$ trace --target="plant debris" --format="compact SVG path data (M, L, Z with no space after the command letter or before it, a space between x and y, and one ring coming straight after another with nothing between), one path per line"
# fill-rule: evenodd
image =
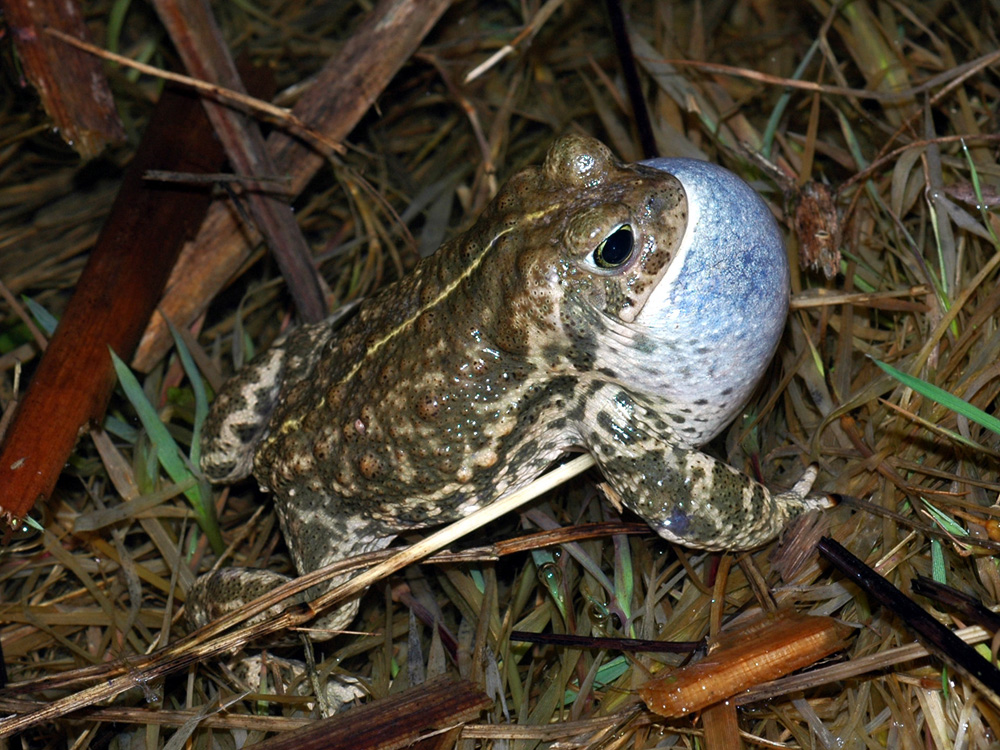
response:
M675 548L620 515L586 474L451 545L453 553L401 569L370 587L352 632L306 647L311 610L299 605L277 616L292 629L282 645L249 643L268 623L188 634L178 615L194 578L218 563L292 571L274 514L251 482L213 491L190 471L195 416L204 407L203 378L211 388L294 323L292 297L241 211L240 181L219 181L208 220L186 250L159 308L179 329L176 345L162 320L148 330L134 360L148 411L166 427L146 432L131 401L116 391L102 429L79 440L49 500L35 508L40 527L12 534L0 559L0 640L8 683L0 693L0 732L15 726L25 747L244 746L301 726L337 703L377 703L443 675L467 681L490 699L485 711L458 717L447 746L728 747L740 737L747 747L986 747L1000 740L1000 714L976 684L916 643L898 613L879 606L809 549L821 534L835 540L904 592L923 576L990 610L1000 604L1000 575L993 546L1000 537L1000 436L991 428L1000 395L1000 287L998 10L990 4L702 2L635 1L622 6L655 143L661 154L709 159L735 170L765 196L789 239L789 257L806 259L792 271L793 309L770 375L737 422L706 449L774 487L789 487L812 462L821 468L816 488L848 499L786 534L785 556L772 560L775 545L737 556ZM620 63L602 6L580 0L516 3L444 2L418 24L391 27L396 1L316 3L262 1L219 4L213 10L230 52L272 70L280 91L271 103L348 150L335 155L274 120L260 121L277 173L254 176L280 182L323 279L328 309L340 309L401 275L473 219L507 176L540 159L553 138L572 131L598 137L626 162L643 158ZM128 141L85 163L51 131L53 123L9 65L0 124L0 280L11 295L0 302L0 405L8 411L36 371L39 349L20 310L53 320L75 315L67 305L163 85L157 79L110 63L103 64ZM683 666L690 655L517 642L511 632L690 642L740 627L778 608L849 624L855 632L836 662L753 687L699 716L660 717L644 709L638 692L655 671ZM91 40L101 47L167 69L182 69L151 6L82 3ZM995 663L992 633L966 622L966 610L915 595L913 603ZM212 498L226 550L213 549L195 520L189 496ZM178 474L161 471L158 458L172 451ZM396 543L401 549L432 533L421 531Z

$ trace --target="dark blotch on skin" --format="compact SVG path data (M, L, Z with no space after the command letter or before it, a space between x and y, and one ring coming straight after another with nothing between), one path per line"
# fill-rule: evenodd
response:
M430 420L438 416L441 404L437 396L432 393L426 393L417 400L417 414L423 420Z
M633 346L638 350L645 354L653 354L657 349L657 342L645 335L639 334L634 337L633 342Z
M514 452L511 458L513 463L529 463L539 454L540 450L538 441L533 440L529 440L520 445Z
M255 438L260 428L259 424L251 423L245 424L233 425L232 429L234 434L240 441L244 441Z

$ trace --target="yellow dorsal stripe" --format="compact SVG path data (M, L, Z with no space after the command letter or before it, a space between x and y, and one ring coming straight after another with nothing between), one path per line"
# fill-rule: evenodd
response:
M490 242L468 266L433 299L419 309L406 320L379 339L366 350L365 354L337 384L339 386L351 380L361 367L363 363L385 345L412 325L419 316L445 299L461 284L478 269L489 252L499 239L516 228L526 223L535 221L560 208L560 204L556 203L540 210L524 215L517 224L502 231L495 235ZM301 421L297 418L287 420L282 424L279 433L286 434L297 429ZM315 408L320 410L326 403L325 395ZM271 442L273 438L269 438L267 442Z

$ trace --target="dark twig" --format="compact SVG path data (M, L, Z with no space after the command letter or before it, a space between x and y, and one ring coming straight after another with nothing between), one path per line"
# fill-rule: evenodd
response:
M627 29L626 19L619 0L605 0L612 36L614 40L632 109L633 118L645 158L654 158L660 155L656 143L650 117Z
M520 631L512 631L509 640L546 645L556 645L570 648L589 649L604 649L633 652L668 653L689 653L704 645L704 641L655 641L643 639L580 636L575 635L548 633L543 634Z
M960 639L950 630L932 617L897 588L838 543L829 537L824 537L818 544L819 551L841 571L898 616L900 621L946 661L973 679L996 704L1000 705L1000 670L984 658L971 646Z

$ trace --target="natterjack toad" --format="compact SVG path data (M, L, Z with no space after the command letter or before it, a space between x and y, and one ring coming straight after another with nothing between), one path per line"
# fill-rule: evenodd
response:
M668 159L623 166L598 141L573 135L554 142L542 166L513 176L471 229L419 264L409 275L369 300L340 328L326 322L296 329L251 363L219 393L205 427L201 466L211 481L230 482L252 473L272 493L287 544L299 572L307 572L357 553L384 547L401 531L454 520L529 482L570 448L589 450L622 500L666 539L702 549L747 549L772 539L791 516L826 501L808 497L812 474L790 491L776 493L695 448L719 433L745 402L771 359L784 324L788 303L788 266L778 227L759 196L731 172L704 162ZM203 620L241 604L282 580L277 574L225 570L198 580L194 608ZM336 611L329 626L347 625L357 604Z

